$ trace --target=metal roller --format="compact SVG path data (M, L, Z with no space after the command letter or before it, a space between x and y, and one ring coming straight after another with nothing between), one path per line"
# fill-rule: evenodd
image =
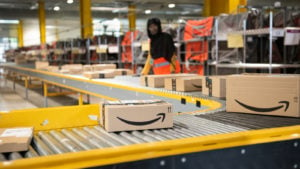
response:
M39 156L37 152L34 150L32 146L29 146L29 148L27 152L25 154L26 159L27 158L38 157Z
M124 145L129 145L135 143L125 138L120 136L120 135L113 133L109 133L104 130L104 129L99 126L97 126L93 127L101 133L108 136L109 137L113 139L118 141L119 142Z
M39 155L44 156L50 155L55 153L51 150L50 149L38 136L34 136L33 139L33 148L37 151Z
M52 136L58 141L67 149L72 152L77 152L82 150L84 150L72 141L60 133L54 130L53 130L49 132L51 136Z
M8 159L11 160L15 160L22 159L23 158L19 152L13 152L9 154Z
M94 146L96 146L98 148L103 148L107 146L106 143L104 146L102 142L101 142L90 134L88 133L83 130L74 128L74 129L71 130L75 131L73 132L79 135L81 137L85 139L87 139L85 140Z
M142 143L146 142L145 141L139 138L129 134L126 132L120 132L120 135L133 142L137 144Z
M1 153L0 154L0 161L6 161L6 160L5 156Z
M143 132L144 134L154 138L159 141L163 141L168 139L164 137L162 137L162 136L155 133L149 130L144 130Z
M149 137L151 136L145 135L145 134L138 131L133 131L131 134L139 138L144 140L146 142L151 142L160 141L158 140L153 137Z
M45 144L47 144L52 151L58 154L62 154L70 151L67 149L58 142L47 133L40 131L39 133L38 131L38 136L43 140Z
M84 127L83 130L84 130L95 137L100 140L108 146L106 147L114 147L122 145L122 144L112 139L107 139L107 137L100 136L100 133L96 130L94 128Z
M72 133L74 132L66 129L62 129L61 132L70 139L81 147L82 149L87 150L97 148L97 147L87 142L86 140L79 136L74 133Z
M153 130L152 132L158 135L167 139L167 140L171 140L176 138L175 137L167 135L162 132L158 130Z
M173 133L168 132L166 129L161 129L159 130L155 130L154 132L156 133L157 132L161 133L166 136L173 138L171 139L175 139L182 138L178 135Z

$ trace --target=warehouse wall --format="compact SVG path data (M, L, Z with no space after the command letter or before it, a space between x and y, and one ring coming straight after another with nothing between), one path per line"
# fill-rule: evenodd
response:
M66 20L62 21L48 20L46 22L46 39L47 43L52 43L52 42L57 40L57 38L61 39L65 39L72 38L80 37L80 32L79 25L78 21ZM37 45L41 44L40 43L39 26L39 24L37 20L24 20L23 23L24 23L23 27L24 35L24 46Z

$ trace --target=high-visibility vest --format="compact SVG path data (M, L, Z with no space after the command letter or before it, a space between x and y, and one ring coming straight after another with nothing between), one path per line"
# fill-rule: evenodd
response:
M157 75L158 74L167 74L176 73L180 73L181 70L180 63L177 59L176 55L173 56L170 64L169 60L168 62L164 57L161 57L156 59L152 59L150 55L149 55L145 64L144 68L142 72L143 75L148 74L152 66L153 73Z

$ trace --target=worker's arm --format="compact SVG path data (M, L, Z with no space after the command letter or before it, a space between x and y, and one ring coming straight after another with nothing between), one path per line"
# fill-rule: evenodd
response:
M151 59L151 55L149 54L146 61L143 69L141 73L141 75L145 75L149 74L150 68L151 70L151 65L150 61Z

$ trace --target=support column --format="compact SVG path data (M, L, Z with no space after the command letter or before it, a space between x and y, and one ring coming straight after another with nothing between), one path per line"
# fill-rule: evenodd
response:
M46 28L45 13L45 4L43 0L39 0L41 1L38 1L38 7L39 5L38 11L39 17L39 21L40 37L40 41L41 45L45 45L46 43Z
M78 105L83 105L83 94L81 93L79 93L78 100Z
M136 29L136 6L134 5L129 5L128 8L128 17L129 27L129 31L135 31Z
M81 37L84 38L92 38L93 34L93 26L92 22L91 7L91 0L80 0L80 12L81 30Z
M18 29L17 27L18 35L18 47L23 47L24 43L23 38L23 21L21 20L19 20Z
M206 16L217 16L222 13L233 14L238 12L238 6L243 5L247 5L247 0L215 0L213 1L209 0L205 0L204 3L204 10L203 15ZM244 10L239 10L240 12Z
M59 41L59 35L58 22L59 21L55 20L55 33L56 41Z

